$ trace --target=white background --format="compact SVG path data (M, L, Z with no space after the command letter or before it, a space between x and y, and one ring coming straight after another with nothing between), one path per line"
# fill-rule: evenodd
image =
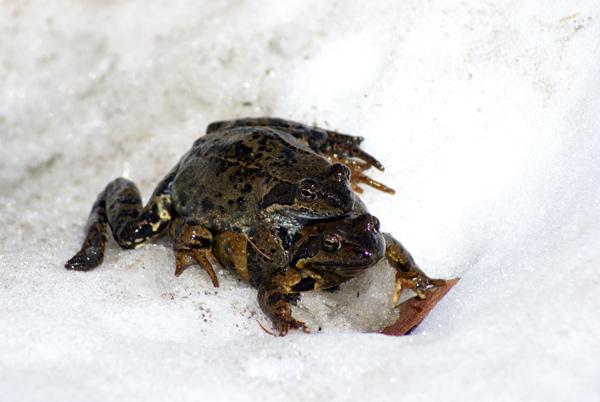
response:
M600 7L593 1L556 2L288 1L80 1L2 1L0 9L0 390L5 401L127 400L393 400L599 400L600 389ZM399 338L373 334L390 320L392 281L388 266L378 266L337 293L306 295L294 311L314 329L311 335L295 332L276 339L261 330L257 322L269 324L257 305L255 290L220 271L221 288L215 290L206 274L193 267L175 279L171 245L165 238L135 251L122 251L111 240L104 265L89 273L65 271L63 264L80 247L85 219L96 196L111 179L122 175L138 183L145 197L212 120L264 115L287 118L365 137L363 148L383 162L387 171L371 175L397 190L395 197L369 190L361 197L388 230L408 248L424 271L435 277L463 278L411 336Z

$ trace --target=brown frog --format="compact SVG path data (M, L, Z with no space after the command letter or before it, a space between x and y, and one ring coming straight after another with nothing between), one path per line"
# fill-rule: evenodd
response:
M207 253L212 247L214 233L233 232L242 234L264 260L279 266L285 265L291 236L310 219L323 219L342 216L352 211L355 201L353 189L360 191L359 184L364 183L385 192L394 193L391 189L365 176L362 172L372 166L382 170L382 164L359 148L362 138L347 135L276 118L248 118L213 123L208 126L206 135L198 139L189 151L158 185L147 204L143 207L140 193L134 182L121 178L115 179L100 193L90 213L86 227L86 235L81 250L64 265L67 269L88 270L101 264L108 239L107 224L119 246L126 249L136 248L169 229L174 241L177 275L190 263L198 262L205 266L216 287L219 281L207 260Z
M396 271L396 286L392 303L396 305L403 289L412 289L421 299L425 299L425 291L428 287L445 285L445 279L431 279L420 270L407 250L389 234L380 232L380 224L378 219L370 214L358 198L353 211L345 217L311 221L297 230L285 255L286 262L282 264L261 258L260 252L241 234L234 232L224 232L214 235L213 254L209 252L212 261L222 264L242 279L258 288L258 299L260 307L272 321L280 336L285 336L290 329L299 329L310 332L306 325L292 317L290 298L302 292L332 288L362 273L385 257L388 262Z

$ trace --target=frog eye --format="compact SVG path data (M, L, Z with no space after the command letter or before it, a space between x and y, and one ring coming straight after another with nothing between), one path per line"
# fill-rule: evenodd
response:
M297 194L300 201L305 204L309 204L314 202L317 199L319 187L317 182L312 179L303 179L299 184L297 190Z
M334 252L338 250L341 246L341 239L339 235L335 234L326 234L324 235L323 236L323 249L326 251L330 252Z

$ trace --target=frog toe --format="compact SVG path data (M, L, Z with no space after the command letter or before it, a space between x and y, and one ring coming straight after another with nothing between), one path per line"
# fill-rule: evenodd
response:
M224 268L216 258L212 252L189 250L184 251L180 250L175 250L176 267L175 276L180 276L189 266L197 263L198 264L205 269L211 280L214 287L219 287L219 283L218 278L214 269L214 266Z
M89 247L83 249L65 263L64 267L71 270L83 271L87 271L92 269L98 266L102 263L104 255L104 250L98 247Z
M275 325L280 328L279 336L282 337L286 335L291 330L301 330L305 333L310 334L310 330L304 322L296 320L292 317L287 317L280 322L275 322Z
M426 295L425 291L430 288L435 287L443 286L446 284L446 280L440 279L432 279L428 277L423 273L419 272L414 276L409 278L404 276L399 270L396 274L396 285L393 297L393 302L394 306L397 306L398 301L403 290L408 289L414 291L421 300L425 299Z

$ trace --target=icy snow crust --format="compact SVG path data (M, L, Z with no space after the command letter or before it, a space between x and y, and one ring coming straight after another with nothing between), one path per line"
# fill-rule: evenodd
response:
M561 6L540 2L517 2L325 1L233 1L119 2L65 0L0 3L0 389L3 401L324 400L594 400L600 395L600 111L600 8L597 2L574 1ZM410 337L396 338L372 333L390 321L392 282L390 268L382 264L336 293L305 294L295 312L313 328L313 335L294 332L281 340L262 331L257 322L270 326L256 303L256 291L220 271L221 288L214 290L207 275L194 267L175 279L171 245L165 238L134 251L122 251L111 240L104 265L89 273L67 272L62 265L80 247L86 216L97 194L113 178L124 175L138 183L145 197L212 120L261 115L284 117L365 137L364 148L383 162L387 171L372 176L397 190L395 197L367 190L362 199L390 232L404 243L424 270L434 277L463 278Z

